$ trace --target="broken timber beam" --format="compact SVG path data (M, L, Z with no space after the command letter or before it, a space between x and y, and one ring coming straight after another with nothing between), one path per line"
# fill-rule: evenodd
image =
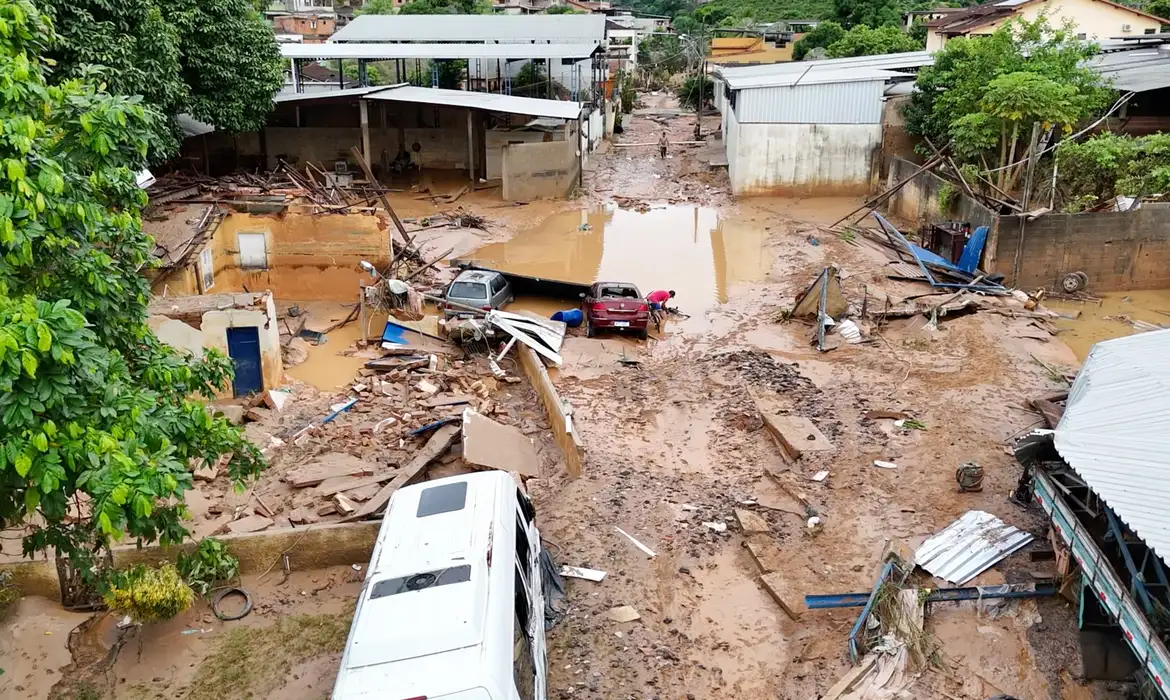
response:
M345 518L342 522L365 519L381 510L388 502L396 490L413 482L422 474L429 464L447 450L459 435L461 428L459 424L447 424L437 429L425 445L416 453L411 462L399 471L390 482L383 487L351 516Z

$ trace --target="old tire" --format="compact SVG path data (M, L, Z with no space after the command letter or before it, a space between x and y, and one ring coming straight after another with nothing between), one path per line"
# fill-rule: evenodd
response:
M1080 291L1086 286L1088 279L1086 275L1082 272L1072 272L1064 275L1060 282L1062 291L1066 293L1074 293Z

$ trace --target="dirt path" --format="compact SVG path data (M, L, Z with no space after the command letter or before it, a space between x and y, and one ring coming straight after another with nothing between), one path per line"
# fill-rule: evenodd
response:
M609 571L603 584L570 580L568 617L551 633L550 697L621 698L818 697L844 673L846 640L857 609L811 611L793 623L762 590L732 512L736 507L753 509L766 519L786 561L781 574L797 594L869 591L888 537L915 545L968 510L980 508L1040 535L1044 522L1005 500L1019 473L1003 441L1035 420L1021 404L1026 397L1055 388L1028 355L1070 365L1076 361L1061 344L1008 338L1002 317L984 313L948 320L935 334L890 332L870 343L820 354L808 346L809 326L772 320L829 261L842 267L847 295L860 300L863 284L871 298L921 293L922 288L888 281L877 272L883 261L871 251L824 236L812 244L813 223L828 223L855 206L851 200L750 200L731 205L714 196L710 202L743 230L765 226L771 263L763 280L730 288L727 300L643 346L616 340L571 339L557 386L574 403L589 451L582 479L541 484L536 491L543 531L564 563ZM933 610L928 627L941 645L943 666L920 677L910 691L916 697L984 698L1001 691L1029 698L1060 698L1073 677L1059 669L1078 668L1074 624L1064 604L1027 602L994 619L967 605ZM793 501L764 475L764 466L785 464L762 428L748 392L769 393L793 412L810 418L835 446L834 452L803 460L794 470L799 478L828 469L826 482L800 482L826 522L822 533L810 537ZM675 193L719 181L689 158L628 157L615 147L594 174L588 199L616 196L671 200ZM1031 565L1022 553L975 580L976 584L1029 579ZM955 468L973 459L987 471L983 493L957 494ZM926 431L895 429L891 421L862 418L868 409L905 410L927 425ZM661 127L636 114L623 139L646 142ZM642 618L615 624L604 613L617 605L633 605ZM619 526L658 553L649 559L617 531ZM692 127L690 120L666 120L671 137ZM875 469L873 459L894 461L897 470ZM641 360L634 368L617 363L622 354ZM706 522L725 522L728 531L717 533ZM724 227L723 236L734 244L737 229ZM691 181L685 173L701 170L705 181ZM1028 634L1042 623L1044 634Z

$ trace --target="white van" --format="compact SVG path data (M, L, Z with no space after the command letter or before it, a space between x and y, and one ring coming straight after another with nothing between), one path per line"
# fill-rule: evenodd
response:
M438 700L546 700L545 610L540 560L541 538L535 525L533 505L507 472L490 471L435 480L399 489L390 500L370 562L331 699Z

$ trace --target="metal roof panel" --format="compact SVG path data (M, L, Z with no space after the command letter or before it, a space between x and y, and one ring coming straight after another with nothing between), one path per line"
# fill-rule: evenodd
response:
M942 531L927 539L915 552L915 563L933 575L958 585L963 584L1032 541L1032 535L1007 524L995 516L985 512L973 510L967 512Z
M471 43L402 43L379 42L365 43L284 44L280 46L282 58L289 58L323 60L328 59L358 59L385 60L401 58L456 59L559 59L586 58L603 49L597 44L582 43L568 44L543 44L521 43L499 44Z
M366 95L366 99L418 103L468 108L541 117L565 119L578 119L581 113L582 105L578 102L522 97L479 92L408 86L396 86Z

